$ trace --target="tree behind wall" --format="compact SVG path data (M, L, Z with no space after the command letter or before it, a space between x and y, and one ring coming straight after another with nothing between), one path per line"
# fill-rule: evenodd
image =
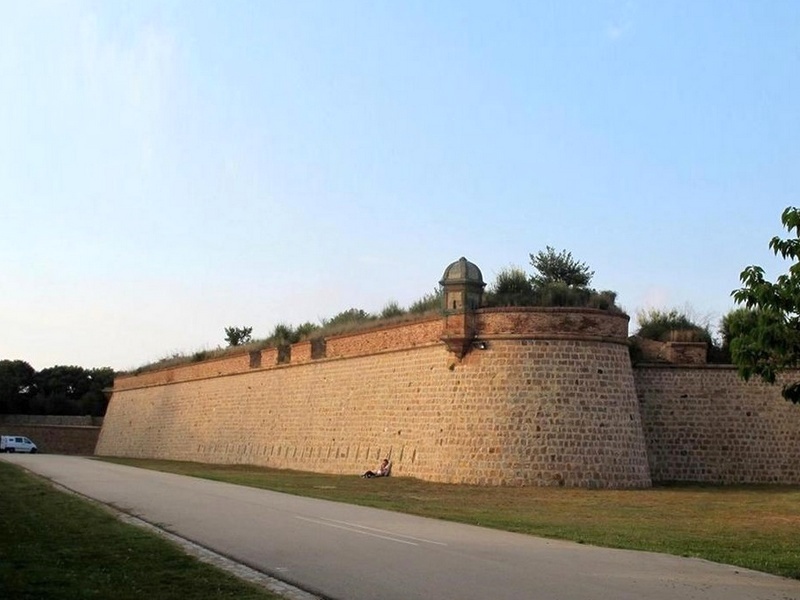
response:
M30 364L21 360L0 360L0 414L17 414L28 410L30 399L35 395L35 384L34 380L36 372Z
M0 364L0 412L7 414L89 415L96 416L104 416L107 405L107 397L103 390L113 387L114 371L109 368L92 369L88 370L75 366L55 366L36 372L29 364L22 361L2 360Z
M785 240L775 235L768 245L774 253L792 261L787 273L778 277L774 283L765 279L764 269L759 266L747 266L740 276L743 287L731 293L737 303L753 313L747 317L734 320L731 324L731 357L741 376L746 380L755 375L770 383L775 383L778 373L800 366L800 208L788 207L783 211L781 221L791 236ZM796 404L800 403L800 381L793 381L783 387L782 393L785 398Z

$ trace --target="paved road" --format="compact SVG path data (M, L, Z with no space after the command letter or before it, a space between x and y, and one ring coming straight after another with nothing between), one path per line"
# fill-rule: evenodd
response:
M700 560L649 553L605 549L405 515L112 464L75 456L2 454L2 459L22 466L79 493L114 506L268 574L333 600L690 600L800 600L800 582Z

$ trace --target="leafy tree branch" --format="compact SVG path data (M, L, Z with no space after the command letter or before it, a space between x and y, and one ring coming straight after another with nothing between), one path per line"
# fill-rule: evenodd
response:
M781 372L799 367L800 361L800 209L788 206L781 215L782 223L790 235L786 240L774 236L768 246L777 255L793 262L787 273L778 277L774 283L766 280L764 269L759 266L747 266L739 276L743 287L731 293L735 301L751 312L746 318L739 318L730 323L731 357L743 378L748 381L754 374L769 383L775 383L777 375ZM800 382L796 381L785 384L782 391L783 397L794 403L800 403Z

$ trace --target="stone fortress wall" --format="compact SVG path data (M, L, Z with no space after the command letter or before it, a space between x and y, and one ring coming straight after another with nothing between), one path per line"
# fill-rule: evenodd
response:
M639 488L666 481L800 484L800 408L781 399L779 386L742 382L733 369L710 366L665 364L632 368L627 347L628 316L589 309L481 309L474 312L463 353L447 345L452 326L446 316L292 345L290 351L274 349L248 352L157 371L118 377L96 449L96 454L233 464L251 464L329 473L360 473L388 455L393 463L393 474L441 482L495 485L561 485L571 487Z
M688 364L638 365L634 370L635 381L647 443L651 474L654 482L703 482L733 484L745 483L800 484L800 405L795 405L781 397L781 387L790 380L800 377L800 373L783 374L773 386L755 378L744 383L733 366Z
M545 308L480 309L484 285L480 269L462 257L447 267L441 282L443 303L439 317L246 353L116 379L96 454L231 464L242 463L329 473L359 473L389 456L394 474L450 483L620 488L640 488L667 481L743 483L800 483L800 409L780 399L780 387L741 382L732 370L706 367L704 346L688 342L642 344L644 353L670 366L632 368L628 347L628 316L595 309Z
M393 474L454 483L612 487L647 487L650 483L645 443L626 343L628 317L596 310L486 309L477 312L479 333L471 343L472 348L459 359L441 340L444 319L438 318L327 339L314 358L310 341L293 345L287 361L279 362L281 352L271 349L238 355L117 379L97 448L97 454L225 463L245 463L331 473L357 473L374 466L384 455L392 458Z

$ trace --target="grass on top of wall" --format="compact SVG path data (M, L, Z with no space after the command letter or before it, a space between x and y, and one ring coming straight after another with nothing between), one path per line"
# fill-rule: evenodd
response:
M432 483L405 477L363 479L355 475L330 475L248 466L213 465L183 462L105 458L112 462L300 495L368 506L499 529L608 547L651 551L705 559L798 579L800 573L800 486L735 486L679 485L657 487L645 490L596 490L534 487L489 487Z
M142 373L175 367L192 363L239 354L264 350L270 348L277 348L284 343L292 343L270 337L253 340L245 344L201 350L191 353L175 352L158 360L147 363L130 370L120 371L116 375L138 375ZM405 313L388 317L373 316L362 321L348 321L319 326L307 335L302 335L295 341L302 341L364 332L378 328L412 323L429 319L439 313L435 310Z
M225 600L278 600L279 597L209 565L197 561L173 544L155 534L120 521L107 511L77 496L56 490L49 484L11 464L0 461L0 597L18 600L29 599L67 600L97 598L112 598L116 600Z

